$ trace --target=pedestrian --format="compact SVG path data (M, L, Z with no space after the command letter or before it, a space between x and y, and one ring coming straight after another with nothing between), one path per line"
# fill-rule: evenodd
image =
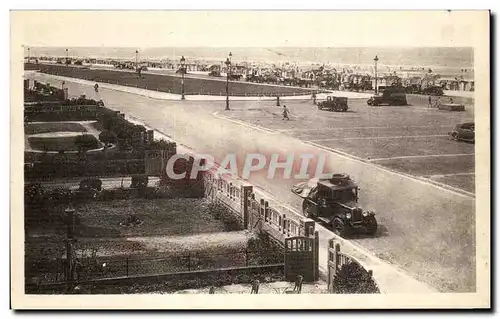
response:
M316 105L316 92L313 92L312 94L313 104Z
M429 95L428 100L428 107L432 107L432 99L431 95Z
M453 104L453 100L452 97L450 97L449 102L451 104Z
M252 282L252 286L250 294L258 294L260 284L259 280L255 280Z
M283 120L290 120L289 117L289 111L286 106L285 104L283 107Z

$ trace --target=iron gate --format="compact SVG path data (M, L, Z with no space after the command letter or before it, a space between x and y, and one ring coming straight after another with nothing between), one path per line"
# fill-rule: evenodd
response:
M314 237L299 236L287 238L285 240L285 258L284 262L285 266L285 279L289 281L294 281L298 275L303 276L303 280L307 282L312 282L318 280L318 261L317 257L318 251L318 233L316 232Z

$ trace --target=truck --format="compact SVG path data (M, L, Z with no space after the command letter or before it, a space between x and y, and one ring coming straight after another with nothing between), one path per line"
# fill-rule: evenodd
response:
M384 104L393 105L408 105L406 97L406 91L404 87L400 86L380 86L377 94L374 95L367 100L367 104L371 106L376 106Z
M304 216L321 222L331 227L335 234L342 237L346 237L354 233L363 233L369 235L373 235L377 233L378 224L373 211L364 210L357 205L358 201L359 187L355 182L348 174L340 173L335 173L319 178L313 178L306 182L302 182L293 186L291 191L296 195L303 199L302 210Z
M348 110L348 101L346 97L340 97L328 96L326 101L321 101L317 103L318 110L326 110L338 112L344 112Z

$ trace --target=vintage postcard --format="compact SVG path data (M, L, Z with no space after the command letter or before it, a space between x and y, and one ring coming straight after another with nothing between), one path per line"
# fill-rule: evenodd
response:
M12 307L18 309L361 309L386 308L490 308L490 13L486 11L442 11L11 11L11 223Z

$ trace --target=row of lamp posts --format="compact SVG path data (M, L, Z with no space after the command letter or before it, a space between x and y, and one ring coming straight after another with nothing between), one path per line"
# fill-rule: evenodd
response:
M230 110L229 103L229 80L231 69L231 63L232 53L229 51L229 55L225 62L226 68L227 69L226 76L226 105L225 110ZM181 100L185 100L184 81L186 70L186 60L183 55L180 60L182 80L181 81ZM379 93L378 92L378 85L377 64L379 60L377 55L374 59L375 83L375 94ZM135 52L135 58L136 70L138 70L138 56L139 52L137 49ZM69 59L68 53L68 49L65 49L66 53L66 63L68 63ZM28 60L30 53L30 48L28 48Z
M227 71L226 72L226 105L225 110L230 110L229 101L229 80L231 69L231 63L232 53L230 52L228 57L224 63L225 63ZM186 60L184 56L182 56L180 60L181 70L180 68L181 74L181 100L185 100L184 80L186 71Z

